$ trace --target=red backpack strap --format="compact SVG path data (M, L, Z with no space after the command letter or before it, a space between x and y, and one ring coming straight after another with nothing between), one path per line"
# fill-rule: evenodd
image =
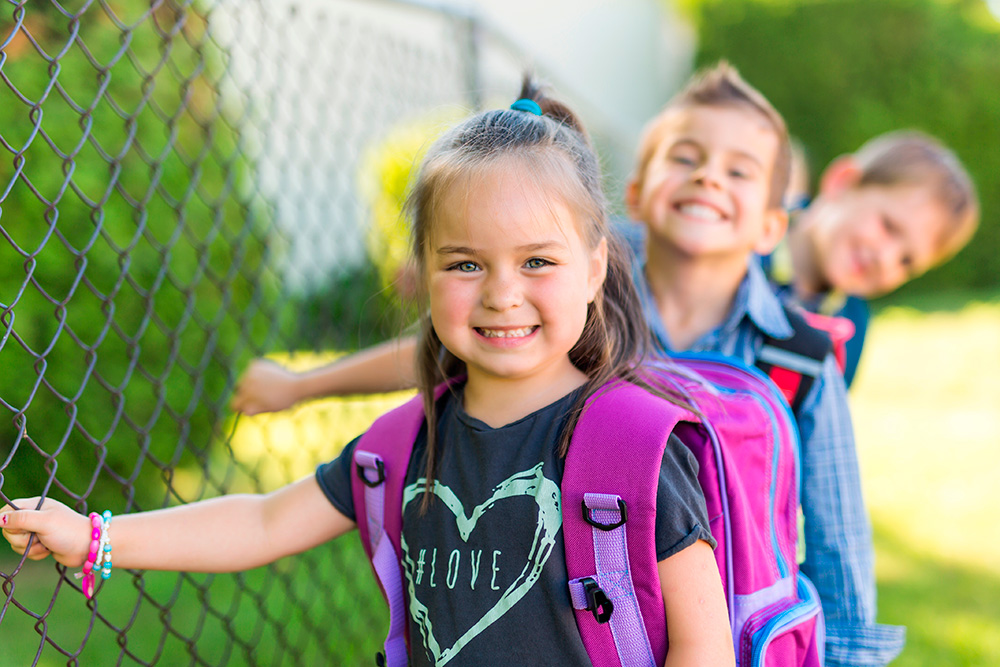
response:
M801 405L816 379L821 375L825 359L832 349L832 342L828 333L813 327L809 324L802 309L795 307L784 306L785 313L793 331L792 336L784 340L765 336L763 344L756 361L756 366L766 374L779 389L793 411L797 416Z
M578 628L594 666L662 665L666 656L666 622L656 559L655 528L657 482L666 441L679 420L691 418L688 412L634 385L614 380L590 397L573 433L562 478L563 524L567 567Z
M404 404L378 418L360 439L354 452L355 469L351 479L356 521L363 547L370 560L378 582L389 607L390 625L383 653L377 657L377 663L392 667L405 667L408 663L406 629L406 605L401 560L402 497L406 474L414 443L425 420L422 395L418 395ZM436 400L442 395L447 385L443 384L434 391Z
M831 340L834 355L841 372L845 372L846 364L846 343L853 338L856 332L856 326L851 320L845 317L825 315L808 311L802 311L802 315L808 324L813 328L827 333Z

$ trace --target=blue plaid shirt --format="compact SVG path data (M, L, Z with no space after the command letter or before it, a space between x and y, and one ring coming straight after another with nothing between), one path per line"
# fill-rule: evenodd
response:
M826 622L826 660L828 665L886 665L900 653L905 641L905 627L876 624L876 597L872 532L862 494L858 461L843 377L831 353L796 417L802 445L802 508L805 519L805 560L800 568L814 583L820 595ZM754 366L765 335L780 339L791 337L792 329L758 262L750 258L746 275L740 286L728 317L719 327L701 337L689 350L721 352ZM644 230L633 224L619 229L633 251L633 277L641 297L656 347L664 353L673 349L645 277Z

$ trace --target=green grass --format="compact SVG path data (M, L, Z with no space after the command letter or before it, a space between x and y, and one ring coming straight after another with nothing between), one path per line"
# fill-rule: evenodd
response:
M117 571L89 604L80 593L63 585L42 624L12 605L0 625L0 666L19 667L31 665L41 647L40 666L66 665L70 659L57 651L54 645L75 656L79 665L149 664L168 665L330 665L330 656L338 656L338 665L371 664L385 626L386 612L357 539L348 538L258 570L236 575L188 575L147 571L140 577ZM51 566L28 564L16 578L15 600L38 616L50 606L57 581ZM0 562L0 569L8 572L6 558Z
M894 306L881 311L873 323L859 375L851 397L866 496L875 529L881 622L908 625L908 645L895 665L1000 665L1000 530L996 529L1000 490L996 477L1000 464L1000 302L982 302L958 309L926 311Z
M154 572L138 574L116 571L90 603L57 576L53 562L25 563L13 579L4 583L0 611L0 667L23 667L34 662L44 667L67 664L74 657L79 665L286 665L291 666L331 664L329 656L336 656L338 665L371 665L387 628L387 611L355 533L306 553L244 574L210 576ZM211 477L230 491L268 490L311 473L317 462L332 459L344 444L367 427L375 417L403 400L406 394L392 394L368 400L350 399L313 402L282 414L239 419L230 442L231 459L221 446L210 467ZM199 496L204 477L198 469L176 473L172 485L185 499ZM10 575L17 566L17 557L5 547L0 553L0 572Z
M1000 486L995 480L1000 457L1000 301L947 309L886 307L876 316L852 398L866 496L875 528L881 622L908 625L908 644L896 665L906 667L933 665L1000 665L1000 531L997 526ZM43 626L10 603L0 623L0 667L30 665L42 644L41 632L79 656L79 665L140 664L159 658L157 664L302 665L327 664L334 654L339 665L369 664L384 631L384 609L355 537L244 575L215 576L147 573L141 579L118 571L89 608L80 594L63 583ZM403 398L395 394L372 402L346 401L317 402L283 415L240 420L231 447L243 470L230 481L237 488L256 475L269 487L308 473L316 461L328 459L376 415ZM14 579L13 599L39 616L48 608L59 580L50 564L26 563ZM69 659L45 643L39 665L66 665ZM10 573L18 561L0 554L0 572ZM181 477L176 483L197 489L198 481ZM92 622L91 638L79 649ZM1 602L12 592L7 582Z

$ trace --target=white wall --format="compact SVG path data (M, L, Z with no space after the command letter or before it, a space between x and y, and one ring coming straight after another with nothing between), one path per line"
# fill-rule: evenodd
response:
M631 148L627 152L629 156L643 124L657 112L690 73L694 57L695 31L667 0L456 0L454 4L477 12L525 52L535 54L538 66L555 74L553 83L569 89L569 93L585 103L584 113L590 123L612 124Z
M358 197L357 162L373 142L411 115L441 105L464 103L469 59L454 12L475 15L483 26L478 79L488 106L511 103L521 69L529 64L577 109L597 142L608 174L609 200L619 201L641 127L657 111L687 75L693 58L693 32L668 6L668 0L373 0L214 0L212 16L212 37L228 54L223 97L237 103L244 154L256 165L260 191L273 205L284 238L285 284L292 290L322 288L334 273L359 264L365 257L364 239L370 220L369 204ZM452 9L443 15L426 9Z

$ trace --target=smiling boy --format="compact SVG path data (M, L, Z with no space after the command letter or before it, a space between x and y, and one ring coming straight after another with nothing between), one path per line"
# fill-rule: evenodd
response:
M648 126L640 143L637 172L625 191L629 215L638 223L621 228L635 251L634 277L643 297L656 344L665 352L688 350L721 352L755 366L768 340L790 339L794 332L788 314L770 288L755 255L769 253L782 238L788 221L781 202L789 172L790 150L787 130L779 113L729 65L723 63L697 74ZM805 559L801 569L817 586L827 623L826 661L832 665L885 665L902 650L905 629L877 624L871 528L861 493L860 478L844 381L832 354L827 354L817 377L795 413L802 444L802 506L804 517Z
M816 313L845 317L853 322L856 334L846 344L845 380L850 387L861 355L870 313L865 299L882 296L948 260L970 241L978 225L980 212L974 183L957 156L936 138L911 129L883 134L867 142L856 152L836 158L820 175L819 191L813 202L795 212L786 240L764 262L769 275L779 286L779 293Z

